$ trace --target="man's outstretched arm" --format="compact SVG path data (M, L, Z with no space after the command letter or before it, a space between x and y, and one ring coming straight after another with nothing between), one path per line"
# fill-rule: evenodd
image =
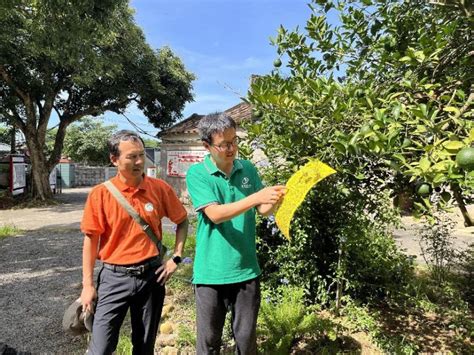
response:
M241 214L256 206L260 213L258 206L265 206L264 210L267 209L269 210L279 201L286 191L286 187L282 185L278 185L265 188L241 200L223 205L217 204L209 205L202 210L213 223L218 224L229 220ZM267 205L271 206L270 209Z

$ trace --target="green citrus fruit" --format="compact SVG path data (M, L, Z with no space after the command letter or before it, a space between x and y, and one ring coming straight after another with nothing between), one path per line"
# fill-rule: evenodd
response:
M458 152L456 156L456 162L459 167L467 171L471 171L474 170L474 147L465 147Z
M277 68L281 66L282 64L281 60L278 58L279 59L275 59L273 63L274 67L278 67Z
M417 190L418 195L425 197L429 195L430 193L431 188L429 184L425 183L424 183L420 185Z

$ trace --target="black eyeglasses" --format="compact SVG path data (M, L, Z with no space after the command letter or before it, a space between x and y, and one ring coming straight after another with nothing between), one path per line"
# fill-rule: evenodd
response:
M240 141L240 139L237 135L233 140L232 142L223 142L217 145L211 143L210 145L214 147L219 151L230 150L233 148L237 147Z

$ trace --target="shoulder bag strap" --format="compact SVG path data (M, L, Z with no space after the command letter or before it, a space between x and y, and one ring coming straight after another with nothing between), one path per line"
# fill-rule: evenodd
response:
M166 253L166 247L162 245L161 241L157 237L150 226L145 221L128 202L123 195L109 179L103 183L109 191L116 199L119 203L127 212L134 220L135 222L141 226L143 230L147 235L156 245L159 251L159 258L163 260L164 253Z

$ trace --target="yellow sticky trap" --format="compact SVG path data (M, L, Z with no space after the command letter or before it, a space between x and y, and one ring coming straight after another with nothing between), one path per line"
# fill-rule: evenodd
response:
M287 239L290 239L290 232L289 234L291 220L296 210L300 206L310 189L316 184L328 176L336 172L336 171L327 165L319 161L314 160L307 163L295 173L291 176L286 185L287 191L285 196L275 215L276 224Z

